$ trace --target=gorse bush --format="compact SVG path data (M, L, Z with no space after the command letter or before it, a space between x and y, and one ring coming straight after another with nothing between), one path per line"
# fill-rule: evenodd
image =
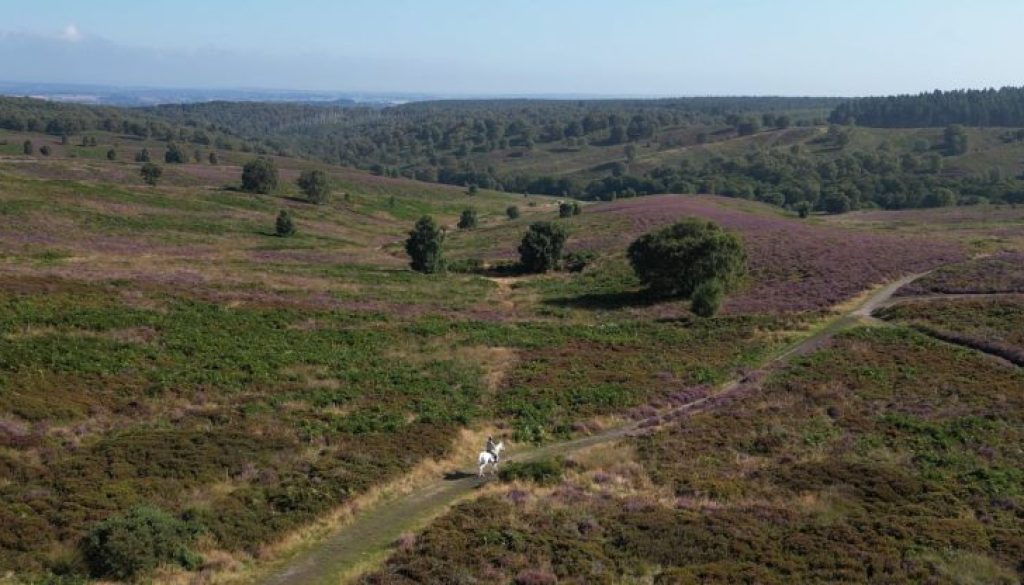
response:
M405 243L405 249L411 260L410 265L413 270L425 273L435 273L444 270L443 245L445 237L444 230L438 226L431 216L424 216L417 221Z
M303 171L297 181L298 185L305 195L308 201L315 204L321 204L326 202L329 197L330 190L327 173L322 170L315 169L313 170Z
M499 473L500 480L511 481L520 480L531 481L541 485L551 485L558 482L562 477L563 465L559 459L547 458L534 461L522 462L511 462L502 467Z
M550 222L537 222L531 224L518 249L522 268L527 272L540 273L556 268L561 260L563 247L568 237L568 233L564 227L558 224Z
M276 218L275 227L276 236L285 237L293 236L296 232L296 228L294 222L289 213L285 210L281 210Z
M144 575L164 564L177 565L190 570L197 568L203 560L190 548L201 529L172 516L159 508L148 506L139 506L122 515L114 516L98 524L86 535L81 544L82 553L92 576L130 579Z
M630 245L627 252L631 264L638 278L656 295L690 297L700 285L711 280L716 280L724 291L732 290L744 274L746 257L742 243L738 237L725 231L714 223L696 219L688 219L640 237Z
M458 229L472 229L477 227L478 223L478 215L475 209L468 208L462 211L458 224Z
M244 165L242 175L242 189L248 192L266 194L271 192L277 187L278 181L278 176L276 167L273 162L269 159L261 157L250 161Z
M143 180L149 185L154 186L157 184L163 173L162 168L155 164L150 162L145 162L140 169L140 174Z
M721 305L724 294L724 289L720 282L716 279L712 279L699 284L692 295L691 304L691 311L697 315L703 317L710 317L717 313Z

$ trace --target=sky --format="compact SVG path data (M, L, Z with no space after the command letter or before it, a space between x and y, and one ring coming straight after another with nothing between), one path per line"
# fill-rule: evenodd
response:
M105 0L0 0L3 17L0 21L0 81L66 83L159 87L296 89L355 92L410 92L452 95L870 95L1024 84L1024 38L1018 27L1024 19L1024 0L527 0L176 0L172 2Z

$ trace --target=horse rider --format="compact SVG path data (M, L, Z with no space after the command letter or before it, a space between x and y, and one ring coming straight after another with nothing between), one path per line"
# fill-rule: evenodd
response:
M485 447L485 451L489 453L494 457L496 462L498 459L498 454L496 451L496 443L492 436L488 436Z

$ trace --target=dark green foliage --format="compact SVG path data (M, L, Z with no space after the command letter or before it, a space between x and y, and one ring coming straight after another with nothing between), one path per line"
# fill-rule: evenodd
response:
M954 124L947 127L944 131L944 145L947 154L952 156L966 154L968 150L968 137L965 128L958 124Z
M51 154L51 150L49 146L50 145L43 145L43 146L39 148L39 153L44 156L48 156Z
M457 225L459 229L472 229L477 227L478 221L478 215L476 209L468 208L462 211Z
M330 189L327 173L322 170L318 169L311 170L303 171L297 181L298 185L311 203L318 204L324 203L329 199Z
M957 196L952 190L944 188L939 188L927 194L923 201L923 207L943 207L952 206L957 204Z
M151 162L151 156L147 148L143 148L142 150L136 153L135 158L135 162L146 163Z
M242 173L242 190L253 193L267 194L276 189L278 182L278 175L276 167L272 160L264 157L259 157L248 162L244 165Z
M714 223L691 218L640 237L629 246L627 253L631 264L638 278L656 295L690 297L700 285L710 280L717 280L724 291L733 290L745 272L745 254L742 243L738 237L723 230Z
M467 194L472 196L477 194L479 190L478 186L476 184L472 184L468 186Z
M219 163L219 159L217 154L214 150L209 153L208 160L209 164L214 165L220 164Z
M168 146L165 155L165 163L172 164L183 164L187 162L189 157L183 148L176 143L168 143Z
M806 218L809 216L812 209L812 205L806 201L799 201L794 207L800 218Z
M501 467L499 474L500 479L504 481L531 481L541 485L551 485L556 483L561 479L563 467L562 461L554 458L544 458L539 460L523 462L510 462Z
M583 271L598 255L594 252L585 250L566 254L563 261L563 266L566 271L575 273Z
M117 153L115 149L111 148L107 152L106 156L107 160L114 161L117 157Z
M157 184L163 173L163 169L159 166L150 162L145 162L140 169L140 174L143 180L149 185L154 186Z
M699 284L693 292L691 300L691 311L695 314L701 317L707 318L716 314L721 306L725 291L721 283L716 279L710 279Z
M518 206L512 205L506 208L506 214L511 221L520 217L520 210Z
M25 140L23 144L23 153L26 155L34 155L34 148L33 144L31 140Z
M823 198L822 203L822 208L827 212L831 214L840 214L845 213L851 210L851 202L849 197L842 193L830 193Z
M410 266L414 271L426 273L436 273L444 270L445 263L443 253L443 248L445 233L430 216L424 216L418 220L405 243L405 249L411 260Z
M563 202L559 204L559 218L569 218L581 214L582 208L578 202Z
M199 530L195 527L174 517L158 508L150 506L139 506L122 515L111 517L97 525L86 535L81 544L83 555L92 575L96 577L111 577L119 579L130 579L147 574L162 564L177 565L190 570L198 568L203 560L190 548Z
M296 233L296 228L293 220L290 214L285 210L281 210L278 215L275 222L275 232L278 237L290 237Z
M841 124L855 123L861 126L891 128L940 127L952 124L960 124L972 126L1004 126L1017 127L1024 126L1024 87L1005 87L1000 89L937 91L911 95L862 98L839 104L830 116L830 121Z
M550 222L538 222L531 224L518 249L522 267L526 272L542 273L557 267L561 259L563 247L568 237L568 233L562 225Z

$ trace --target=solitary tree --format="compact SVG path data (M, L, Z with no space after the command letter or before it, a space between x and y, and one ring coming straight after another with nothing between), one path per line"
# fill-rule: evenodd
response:
M166 152L165 153L165 162L169 164L183 164L187 162L188 156L182 148L175 143L170 143Z
M444 267L443 248L445 233L430 216L423 216L418 220L405 243L405 249L411 260L410 265L413 270L424 273L434 273L442 271Z
M462 211L458 225L458 229L472 229L477 227L478 221L477 211L475 209L467 208Z
M49 146L47 145L43 145L39 150L40 154L45 155L43 156L48 156L51 154L51 150Z
M276 218L275 229L277 236L284 237L288 237L293 235L297 232L293 221L289 213L285 210L281 210Z
M211 151L208 156L209 164L214 165L220 164L219 163L219 159L217 153L213 151Z
M155 164L150 162L145 162L140 169L140 174L144 181L151 186L155 186L158 182L162 175L162 168Z
M272 161L263 157L252 160L246 163L243 168L242 177L242 189L248 192L267 194L274 190L277 186L278 179L276 167Z
M559 204L559 218L568 218L577 215L581 215L582 209L578 202L564 202Z
M561 259L564 245L568 237L566 229L558 223L546 222L538 222L531 224L518 249L520 256L520 262L524 270L535 273L542 273L555 268Z
M330 191L327 174L322 170L316 169L314 170L303 171L297 181L297 184L306 196L308 201L315 204L320 204L325 203L328 199Z
M511 220L517 219L520 215L520 211L518 206L512 205L507 207L506 211L507 217Z
M631 265L639 278L655 295L691 297L702 284L712 280L716 280L725 292L738 283L745 271L745 253L740 239L711 222L690 218L639 238L630 245L627 252Z
M807 201L801 201L796 204L794 208L797 212L800 218L807 218L811 211L812 205Z
M23 153L26 155L34 155L34 146L31 140L25 140L23 144Z
M112 161L116 160L117 156L116 150L112 148L107 151L107 152L106 156L109 161Z

